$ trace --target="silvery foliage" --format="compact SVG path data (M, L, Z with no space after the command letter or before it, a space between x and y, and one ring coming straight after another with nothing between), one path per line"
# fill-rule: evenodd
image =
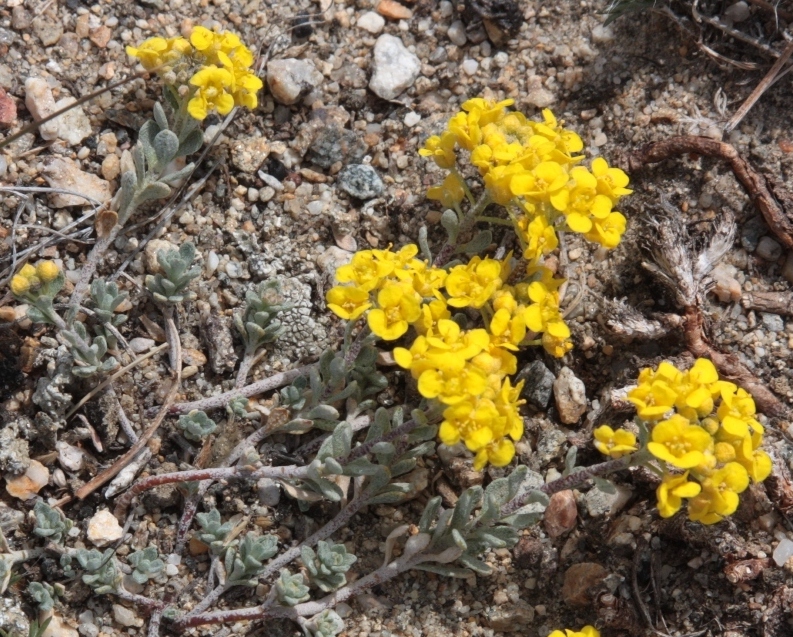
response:
M63 272L59 272L58 276L50 282L41 282L32 294L28 295L33 297L27 310L27 316L33 323L56 324L52 317L55 313L53 306L53 300L63 287L65 283L65 276Z
M62 512L47 505L43 500L38 500L33 509L36 521L33 533L38 536L50 541L60 544L65 536L73 526L73 522L64 516Z
M236 314L234 318L235 324L245 344L246 352L252 353L265 344L275 341L286 329L276 317L281 312L290 309L291 305L282 303L280 283L275 280L263 282L256 286L255 291L247 291L246 296L246 304L242 314Z
M470 227L465 219L465 214L458 209L446 209L443 213L440 221L448 236L448 245L454 246L458 243L458 239L461 232ZM492 241L492 232L489 230L482 230L477 232L471 240L455 249L455 253L459 254L474 255L480 254ZM423 242L426 243L426 236ZM421 250L424 252L424 245Z
M345 545L319 541L316 552L308 546L303 546L301 553L301 559L307 570L312 583L325 592L331 592L340 588L346 584L346 578L345 574L357 560L356 556L347 552Z
M344 630L344 622L336 612L330 609L326 609L311 619L300 623L306 637L334 637Z
M212 433L217 429L217 425L205 412L198 410L193 410L188 413L179 417L178 425L186 439L196 441L200 441Z
M70 351L76 364L71 371L76 377L87 378L98 373L102 374L114 371L119 365L118 361L111 356L103 360L108 350L106 338L100 335L90 339L85 326L82 322L75 320L70 329L61 330L61 334L70 346Z
M157 548L153 546L149 546L142 550L134 552L127 557L127 561L134 567L131 577L137 583L143 585L150 579L156 577L164 571L165 564L159 556Z
M238 546L228 548L225 555L224 562L228 584L233 585L257 586L256 576L265 568L263 562L274 556L277 551L277 539L275 535L267 535L259 536L248 532Z
M195 299L195 293L188 290L190 282L200 275L201 269L198 265L192 266L196 253L195 246L191 243L183 243L178 250L159 250L157 254L157 261L164 272L153 275L147 275L145 281L146 288L151 292L155 300L161 303L178 303Z
M121 577L114 555L114 549L108 549L103 553L95 549L88 550L84 549L76 549L74 553L74 557L79 565L85 572L82 576L83 582L88 585L98 594L105 594L115 591L118 587Z
M352 450L353 431L351 426L346 420L339 423L331 435L324 440L313 461L308 465L306 477L286 488L287 493L298 498L299 504L323 498L332 501L340 501L344 494L337 484L329 478L340 475L361 478L361 487L367 490L367 503L372 504L392 504L400 502L413 495L410 483L404 482L391 483L392 478L409 473L416 465L418 457L432 453L435 448L434 440L438 427L428 425L424 412L415 409L411 416L421 424L399 441L399 448L392 442L381 441L393 429L402 425L403 415L401 408L394 409L391 415L384 407L376 412L364 443L372 443L371 452L377 463L364 456L345 462Z
M90 289L90 295L97 324L93 327L96 335L105 337L107 345L110 349L115 349L118 343L115 335L106 325L116 328L125 323L128 317L124 314L119 314L114 311L127 299L128 293L120 292L116 283L107 283L102 279L95 279L92 283Z
M161 104L155 103L153 110L154 120L149 120L141 127L138 142L132 150L132 158L134 169L124 171L121 177L120 186L111 205L119 213L119 221L122 225L141 203L162 198L171 195L171 186L190 174L195 166L191 163L179 170L166 174L169 164L176 159L189 155L197 151L203 143L203 134L198 128L198 123L190 117L179 118L179 130L172 130Z
M28 593L37 604L40 611L49 611L53 609L55 601L54 596L55 598L54 588L47 583L31 582L28 587Z
M518 466L509 477L496 479L484 489L477 485L464 491L453 509L442 510L440 497L433 497L427 504L418 526L419 534L408 541L413 541L423 534L425 538L421 556L413 568L452 577L468 577L473 572L486 575L492 570L480 557L482 553L490 549L507 548L514 546L518 539L518 531L539 521L548 502L548 496L537 489L542 485L542 477L536 474L530 474L526 466ZM502 507L516 497L527 495L526 503L511 515L502 516ZM456 561L460 566L450 565Z
M377 351L368 338L350 363L347 359L350 345L347 341L341 351L326 350L321 356L318 365L310 370L309 378L301 377L280 392L280 404L292 410L292 420L279 427L279 431L298 434L317 428L332 432L339 424L339 411L331 405L344 401L348 418L353 418L364 411L377 407L373 397L388 386L387 378L376 368Z
M293 575L286 569L281 569L279 578L275 583L276 596L279 603L285 606L294 606L309 599L309 587L304 582L304 577L302 573L298 573Z
M199 540L210 547L211 554L215 556L220 555L226 547L225 540L233 528L233 524L230 522L222 523L220 514L218 510L214 508L205 513L197 513L196 519L201 529L198 535Z

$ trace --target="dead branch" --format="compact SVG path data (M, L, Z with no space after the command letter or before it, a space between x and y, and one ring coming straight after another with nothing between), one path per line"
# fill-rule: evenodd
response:
M786 316L793 315L793 292L772 292L757 292L744 294L741 300L741 304L745 309L771 313Z
M629 171L636 172L646 165L660 162L666 159L688 154L696 154L719 158L728 163L736 177L760 211L769 227L772 231L788 249L793 249L793 196L770 176L755 170L748 161L742 158L734 147L729 144L698 136L678 136L646 145L628 156L627 161Z

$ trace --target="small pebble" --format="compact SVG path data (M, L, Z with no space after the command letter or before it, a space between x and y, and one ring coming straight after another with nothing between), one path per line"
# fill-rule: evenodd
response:
M388 19L395 20L409 20L413 14L411 10L395 0L380 0L376 8L377 13Z
M98 511L89 521L88 524L87 536L88 540L98 547L103 547L120 539L123 535L123 530L118 521L112 513L106 509Z
M384 191L384 184L374 168L368 165L358 164L346 166L339 174L338 177L338 186L348 194L358 199L367 200L376 197Z
M759 241L756 251L757 255L767 261L773 262L779 259L782 254L782 246L775 240L769 236L763 236Z
M422 118L420 114L416 113L415 111L411 111L405 115L404 122L406 126L411 127L415 126L420 122Z
M461 47L465 45L467 41L467 37L465 27L462 21L458 20L451 24L447 32L447 35L450 41L456 46Z
M467 75L472 76L478 71L479 64L476 60L470 59L465 59L462 64L462 69Z
M301 97L320 85L323 80L323 75L317 70L312 62L305 60L289 58L270 61L267 66L267 85L276 101L282 104L288 105L295 104Z
M356 22L356 26L374 35L379 34L383 29L385 25L385 19L377 13L373 11L367 11L360 16Z
M383 99L390 100L397 97L414 83L420 72L421 66L419 58L407 49L399 38L388 34L384 34L379 37L374 46L372 66L373 72L370 82L369 87L375 94Z
M774 550L773 554L773 558L778 567L783 567L792 556L793 558L793 541L786 538L781 540Z

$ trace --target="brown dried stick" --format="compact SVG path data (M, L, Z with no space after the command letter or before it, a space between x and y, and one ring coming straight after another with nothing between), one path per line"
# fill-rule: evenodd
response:
M704 319L701 310L695 307L687 307L685 315L684 334L688 350L696 357L704 357L710 359L722 375L738 384L752 395L756 403L758 410L770 416L781 417L786 415L787 411L785 407L775 395L747 368L743 365L735 355L724 353L712 347L704 335Z
M727 161L736 177L758 207L770 229L788 249L793 249L793 197L770 177L754 169L749 162L740 157L736 149L729 144L698 136L678 136L647 145L628 156L628 171L637 171L647 164L657 163L670 158L691 153L715 157Z
M793 53L793 42L790 42L779 57L772 67L728 122L725 126L724 131L728 133L735 129L754 105L773 84L777 79Z
M789 292L755 292L744 294L741 300L742 306L746 309L772 313L782 315L793 315L793 293Z

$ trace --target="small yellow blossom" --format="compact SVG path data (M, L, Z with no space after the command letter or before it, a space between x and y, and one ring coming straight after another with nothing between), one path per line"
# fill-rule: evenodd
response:
M529 299L534 302L527 307L524 313L524 319L527 327L534 332L546 332L555 338L565 339L570 336L570 329L565 323L559 310L559 295L557 291L551 291L542 281L534 281L528 288Z
M418 380L418 388L421 395L427 398L438 398L443 404L452 405L465 401L467 398L481 395L487 389L487 379L483 372L477 368L467 364L460 358L453 356L446 356L436 369L428 369L422 373Z
M159 71L163 73L183 57L189 54L191 49L190 44L186 39L180 37L172 38L153 37L146 40L138 47L127 46L125 50L132 57L138 58L145 69L150 70L160 67Z
M735 512L739 504L739 494L746 490L749 484L749 476L745 468L737 462L730 462L701 481L701 492L689 502L688 508L689 518L693 521L698 521L704 524L713 524L719 522L725 517Z
M629 182L628 176L620 169L609 166L605 159L598 157L592 161L592 172L597 180L597 189L599 193L608 196L615 203L620 197L631 194L633 192L626 188Z
M477 452L474 459L473 468L478 471L482 469L489 463L496 467L502 467L508 465L512 460L515 454L515 447L513 442L507 438L502 438L486 445Z
M190 84L199 88L190 100L187 109L189 114L196 120L204 120L211 110L215 110L221 115L226 115L234 108L234 98L232 94L234 89L233 83L234 75L226 69L211 65L200 70L190 79Z
M682 498L692 498L700 494L701 488L698 483L688 481L689 472L679 475L666 473L656 491L659 514L664 518L669 518L679 511L682 505Z
M337 286L332 288L327 292L326 297L328 308L341 318L350 321L355 321L373 305L369 301L369 293L353 286Z
M492 259L482 259L476 255L467 265L460 265L453 267L446 279L445 286L449 295L448 304L456 308L466 307L481 308L501 285L502 281L501 277L502 265L499 261Z
M713 439L703 428L693 424L686 418L678 414L674 414L668 419L660 422L653 427L652 434L652 441L648 443L647 448L656 457L678 468L687 469L694 468L706 461L704 453L713 445Z
M462 180L456 173L449 173L440 186L435 186L428 189L427 194L428 199L439 201L445 208L453 208L459 205L465 195Z
M370 250L355 252L350 263L339 267L336 271L336 279L341 283L351 283L367 292L376 289L386 277L394 271L395 264L375 257L374 252Z
M18 274L11 278L10 289L15 296L21 296L27 293L31 288L31 283L30 279L20 274Z
M564 633L560 630L555 630L548 635L548 637L600 637L599 631L589 624L581 629L581 631L574 631L570 629L565 629Z
M374 334L385 340L395 340L406 333L410 324L418 320L421 315L420 299L412 288L402 284L394 283L387 283L377 294L377 307L369 311L367 318L369 327Z
M636 438L633 433L623 429L614 430L609 425L603 425L594 430L595 446L602 454L615 458L618 458L637 450Z
M52 261L47 260L41 261L36 265L36 275L43 283L47 283L56 279L60 273L60 268Z
M543 215L539 215L529 222L528 217L524 217L518 221L518 227L525 245L523 257L530 262L537 262L541 256L549 254L558 247L558 239L553 226L549 224L548 219Z
M441 168L446 169L450 169L454 167L456 162L456 156L454 150L457 139L454 133L447 131L439 136L432 136L427 139L424 146L418 151L420 156L431 157L436 164Z

